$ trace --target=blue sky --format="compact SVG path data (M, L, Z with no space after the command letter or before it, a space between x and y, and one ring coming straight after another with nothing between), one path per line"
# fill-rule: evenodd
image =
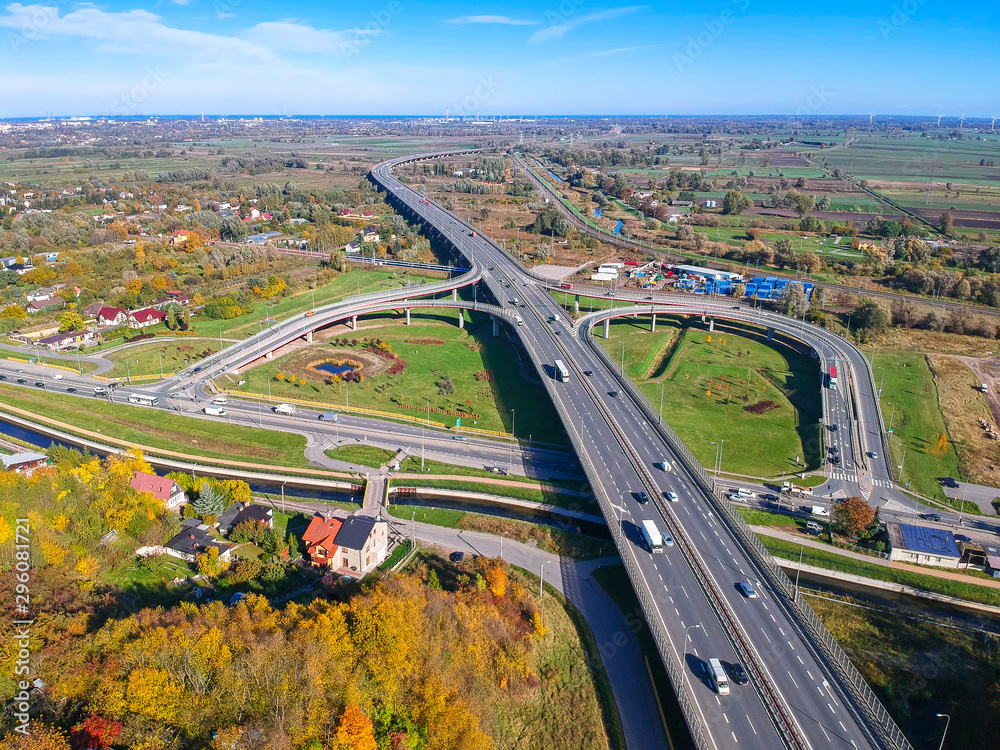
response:
M0 9L0 43L6 74L0 98L0 117L81 114L445 114L617 114L938 114L989 117L1000 114L1000 17L989 5L928 0L847 0L811 13L804 5L783 0L710 0L698 3L613 4L596 0L560 0L495 4L401 0L365 2L259 2L255 0L117 0L101 3L43 0L38 4L12 3Z

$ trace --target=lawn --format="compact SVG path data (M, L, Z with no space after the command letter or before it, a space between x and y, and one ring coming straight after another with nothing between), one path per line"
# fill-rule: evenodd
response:
M76 397L0 385L0 394L5 404L119 440L165 450L179 451L214 459L234 459L261 463L261 467L280 466L304 468L310 466L304 455L305 436L233 425L221 422L183 417L165 411L90 399L85 401Z
M103 355L115 362L115 366L103 375L113 378L124 378L128 376L157 375L161 374L167 377L184 368L194 359L201 359L209 353L218 352L220 347L218 340L199 338L184 338L180 340L153 342L138 345L112 353Z
M685 321L658 314L656 340L648 332L649 316L612 322L610 339L597 338L613 359L620 360L622 340L625 344L625 368L657 412L662 397L664 422L669 423L703 466L714 466L717 445L723 442L721 468L726 472L767 477L820 468L820 417L821 379L816 359L775 341L770 343L753 328L720 323L712 334L695 319ZM647 331L648 346L643 345L643 328ZM676 343L668 347L671 337L676 335Z
M274 400L290 397L332 404L346 409L348 399L351 406L375 409L419 419L426 418L429 399L430 421L453 426L460 415L463 426L495 431L510 431L513 409L517 436L552 443L565 443L564 432L553 407L522 350L502 336L492 337L490 317L474 313L464 329L458 329L456 313L413 313L411 326L402 325L400 316L385 314L368 316L358 322L362 328L356 334L346 328L335 337L381 338L407 363L404 371L394 375L385 373L358 383L331 385L315 374L303 385L275 379L287 367L333 355L332 343L318 343L251 369L238 377L247 381L240 389L250 393L269 393ZM453 394L443 395L438 384L448 374L456 388ZM219 387L236 388L235 376L218 379Z
M875 360L876 375L882 384L882 407L884 420L891 420L893 433L890 437L892 465L898 478L898 464L903 463L902 481L913 490L926 496L944 498L938 477L958 477L958 459L954 447L948 442L945 422L938 401L937 386L924 354L913 352L879 352ZM938 444L943 434L945 438L943 445Z

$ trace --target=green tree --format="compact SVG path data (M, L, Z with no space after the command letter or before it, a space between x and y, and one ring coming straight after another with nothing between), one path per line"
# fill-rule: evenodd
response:
M789 283L785 287L781 295L779 305L780 309L787 315L798 318L803 316L807 312L809 307L809 303L802 285L797 283Z
M723 213L728 214L735 215L739 214L753 206L752 200L736 190L726 192L723 204Z
M951 235L953 232L953 218L950 212L946 211L941 214L939 221L940 230L947 235Z
M774 249L774 262L782 269L795 265L796 261L796 255L793 249L792 243L787 237L781 237L775 242Z
M889 313L875 298L862 298L852 314L852 318L857 328L872 332L881 332L888 326L890 319Z
M203 483L198 496L194 503L195 512L200 516L213 515L219 516L225 509L225 502L223 493L208 482Z

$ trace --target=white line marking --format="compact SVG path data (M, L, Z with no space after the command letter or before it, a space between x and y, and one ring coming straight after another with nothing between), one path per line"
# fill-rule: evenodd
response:
M788 674L796 688L796 689L800 689L797 683L791 673L791 672L786 670L787 675Z

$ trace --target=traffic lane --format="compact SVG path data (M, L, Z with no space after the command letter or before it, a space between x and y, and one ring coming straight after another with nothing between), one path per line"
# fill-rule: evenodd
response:
M824 707L819 701L826 676L819 664L812 659L796 630L777 606L773 604L774 611L754 617L750 609L751 621L743 626L759 652L763 649L772 657L778 657L778 663L792 663L784 676L776 670L770 670L788 705L806 705L817 711ZM717 584L731 607L745 615L747 600L736 588L741 579L760 579L755 567L738 546L721 535L712 507L695 488L692 480L679 479L671 480L671 485L678 485L681 501L671 506L676 515L678 506L687 506L679 517L685 529L694 541L705 545L705 556L716 559L716 566L709 568L712 575L718 574ZM823 735L824 742L829 737L846 736L848 746L851 739L865 741L859 728L845 730L836 716L836 708L829 703L825 706L829 713L813 713L817 721L810 733L814 736ZM672 453L667 445L651 439L640 443L636 450L653 464L661 454ZM807 681L819 685L816 698L791 700ZM638 428L644 418L635 407L622 410L619 414L634 418L631 425L622 425L625 430ZM766 668L775 662L773 658L760 661ZM777 633L769 632L771 627L777 627ZM854 725L851 719L847 727Z

